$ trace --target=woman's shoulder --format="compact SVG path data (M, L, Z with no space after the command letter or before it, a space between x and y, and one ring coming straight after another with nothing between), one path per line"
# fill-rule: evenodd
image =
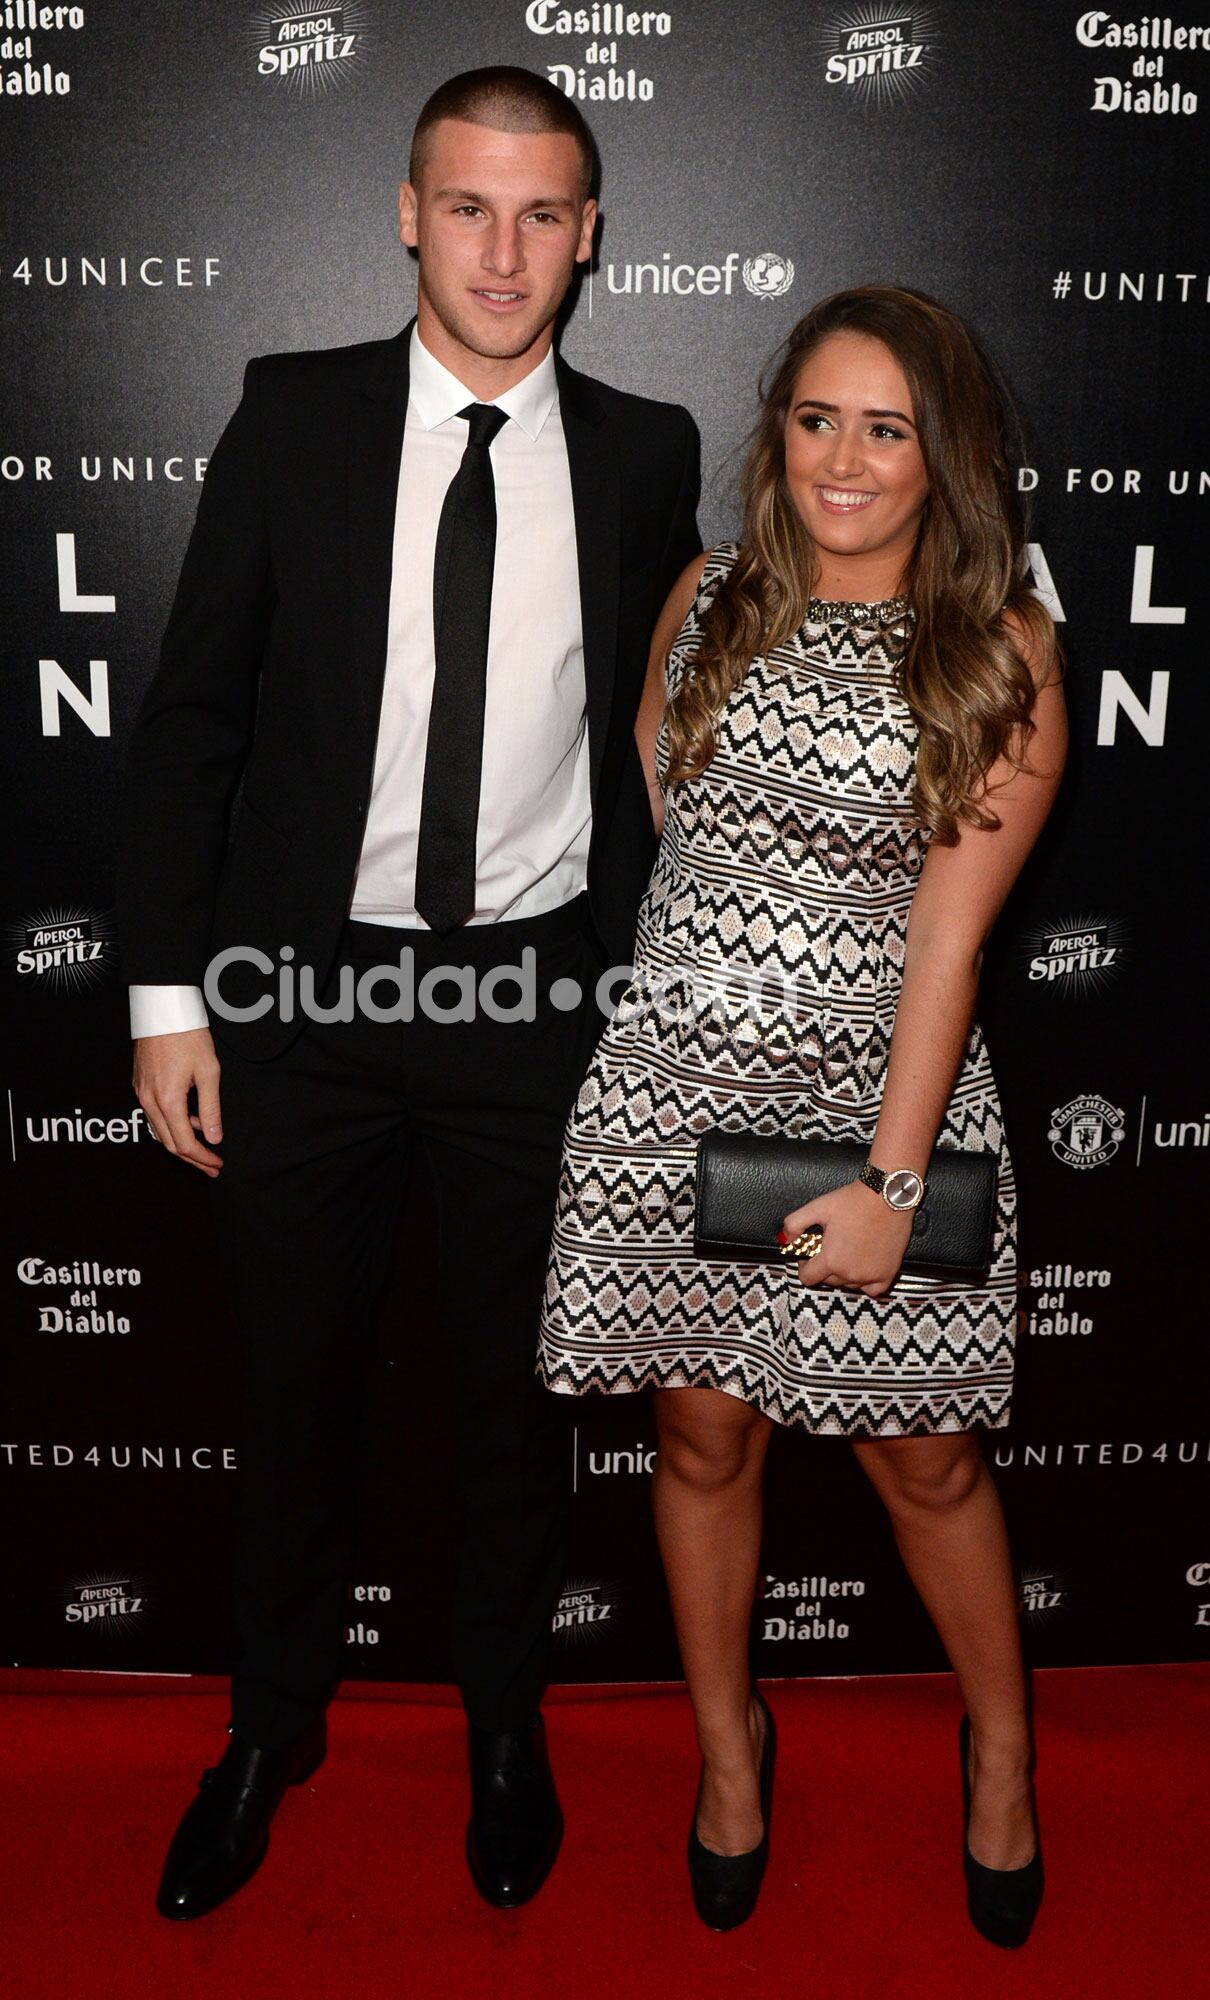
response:
M700 616L708 606L723 580L733 568L740 554L740 545L734 541L723 541L708 550L699 559L693 599L693 608Z
M720 578L728 573L738 559L741 545L736 540L726 540L719 543L705 553L702 575Z
M684 637L695 633L723 578L732 567L738 553L738 544L721 543L696 555L680 574L668 595L661 618L663 623L670 623Z
M1037 600L1028 597L1005 605L999 616L998 627L1027 667L1038 691L1062 678L1062 660L1055 627L1050 615Z

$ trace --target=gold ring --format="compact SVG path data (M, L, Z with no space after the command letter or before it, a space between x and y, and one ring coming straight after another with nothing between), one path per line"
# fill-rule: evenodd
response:
M820 1253L823 1242L823 1231L821 1226L810 1225L789 1243L781 1247L786 1256L808 1261Z

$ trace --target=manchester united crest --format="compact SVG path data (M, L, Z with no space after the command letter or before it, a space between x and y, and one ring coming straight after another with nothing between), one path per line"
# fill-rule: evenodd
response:
M1054 1153L1064 1164L1080 1170L1096 1167L1113 1158L1125 1136L1124 1114L1102 1097L1093 1095L1080 1097L1053 1111L1048 1136Z

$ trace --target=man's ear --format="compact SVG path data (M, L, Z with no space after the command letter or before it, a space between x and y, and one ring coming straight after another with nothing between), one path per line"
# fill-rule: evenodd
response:
M591 256L598 218L598 208L595 199L590 197L585 201L582 213L580 238L575 259L577 263L586 262Z
M409 248L417 248L418 234L418 200L415 188L410 181L400 183L398 204L399 222L399 234L401 242Z

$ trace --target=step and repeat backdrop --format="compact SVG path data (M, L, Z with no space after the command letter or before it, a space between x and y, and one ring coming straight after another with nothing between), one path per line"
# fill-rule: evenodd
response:
M604 158L602 237L563 335L570 360L609 381L692 407L704 441L703 542L735 530L734 476L761 364L815 298L856 281L896 281L931 291L970 319L1015 386L1029 439L1018 475L1033 504L1031 572L1065 635L1074 739L1070 780L990 950L982 1007L1004 1099L1022 1200L1021 1333L1012 1426L986 1441L1013 1530L1028 1651L1039 1665L1192 1659L1210 1655L1210 1358L1203 1277L1210 1125L1203 906L1210 688L1205 669L1210 481L1203 356L1210 305L1210 16L1037 1L895 7L868 0L675 0L664 8L475 0L453 9L362 0L307 14L294 0L125 0L0 5L0 116L7 194L2 220L3 784L8 865L3 914L5 1228L0 1469L5 1548L1 1660L25 1665L211 1672L231 1662L228 1561L237 1475L236 1338L217 1274L206 1181L163 1155L134 1100L112 909L116 809L128 729L149 676L211 451L252 354L390 335L411 315L416 274L393 229L414 114L445 75L486 62L518 63L549 77L589 115ZM457 1526L451 1427L434 1324L429 1191L418 1179L402 1221L367 1411L362 1541L348 1601L348 1675L425 1680L448 1677L446 1599ZM756 1658L769 1676L932 1670L942 1655L901 1571L884 1517L843 1442L778 1434L771 1460ZM647 1509L654 1429L644 1401L622 1396L577 1410L575 1553L557 1618L556 1676L572 1682L673 1677L679 1671Z

